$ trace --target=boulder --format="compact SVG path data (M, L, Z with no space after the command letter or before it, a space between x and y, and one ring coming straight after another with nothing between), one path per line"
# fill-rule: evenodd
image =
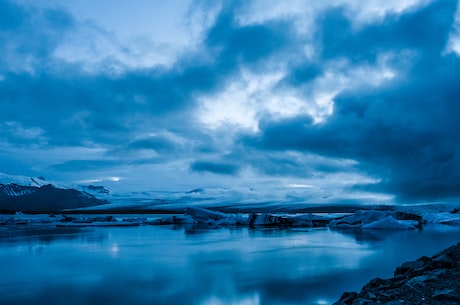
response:
M407 262L396 268L393 278L387 279L375 278L363 287L360 293L352 292L344 293L340 299L336 304L344 305L363 304L416 304L447 305L460 304L460 281L458 281L460 274L459 259L460 261L460 243L441 252L430 258L425 256L411 262Z

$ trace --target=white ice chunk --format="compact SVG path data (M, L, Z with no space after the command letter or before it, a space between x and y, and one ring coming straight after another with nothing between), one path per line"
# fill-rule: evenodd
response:
M174 216L170 216L158 218L152 220L148 220L144 223L151 225L170 225L175 224L184 225L191 224L195 223L194 219L189 215L172 215Z
M386 230L391 229L391 230L398 229L415 229L420 223L416 220L398 220L393 217L391 212L380 211L372 210L361 210L353 214L340 219L334 220L330 222L329 226L335 228L349 228L372 229Z
M185 213L185 215L190 215L195 221L204 223L208 221L209 220L220 220L228 217L229 216L225 214L220 212L210 210L198 207L187 207Z
M416 229L418 225L418 221L414 220L398 220L391 216L388 216L384 218L373 222L362 225L361 229L368 229L389 230L412 229Z
M264 226L285 225L291 225L293 224L293 220L286 216L282 215L274 215L265 213L257 214L253 213L250 217L249 224L253 226Z
M447 212L442 212L440 213L428 213L423 215L423 222L433 224L440 224L451 225L460 226L460 214L456 214Z
M199 223L204 224L220 226L237 225L243 225L248 223L247 219L242 216L238 214L227 214L198 207L187 207L184 215L192 217L195 223Z
M318 219L319 216L314 216L310 213L306 214L304 214L292 216L291 218L293 221L292 225L298 227L313 227L313 221L314 219Z
M293 215L273 214L265 213L257 214L253 213L250 217L249 224L253 226L282 226L305 227L313 227L315 222L318 226L322 226L326 224L331 218L310 214L312 213L304 214Z
M353 214L337 220L332 220L329 225L330 227L347 228L359 228L363 226L385 218L390 215L386 212L374 210L360 210Z

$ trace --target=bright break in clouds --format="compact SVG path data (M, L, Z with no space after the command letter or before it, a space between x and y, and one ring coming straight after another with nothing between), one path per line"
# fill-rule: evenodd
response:
M460 44L458 2L452 0L360 1L292 1L288 4L278 1L215 1L187 0L168 2L138 0L133 2L115 1L0 0L0 172L49 178L67 182L97 181L115 188L146 190L186 190L199 187L221 189L245 199L315 202L401 202L449 200L460 196L460 132L458 121L460 110Z

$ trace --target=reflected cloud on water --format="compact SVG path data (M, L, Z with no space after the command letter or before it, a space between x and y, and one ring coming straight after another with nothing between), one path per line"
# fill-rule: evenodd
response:
M31 228L0 230L0 259L2 263L2 272L0 276L0 304L40 304L223 304L329 304L340 297L343 291L356 290L372 278L390 276L396 266L404 261L435 252L457 241L458 231L447 232L425 231L389 232L370 235L365 232L340 232L327 229L306 228L290 229L269 228L257 229L239 228L210 230L198 227L188 228L170 226L160 227L143 226L126 228L65 228L59 229L45 228L38 230Z
M0 226L0 246L4 244L26 243L37 242L50 244L57 241L62 240L85 239L89 239L89 242L94 241L102 241L105 237L100 235L98 236L94 235L95 232L86 228L57 228L53 225L46 226L40 225L41 226L33 225L28 225L24 226Z

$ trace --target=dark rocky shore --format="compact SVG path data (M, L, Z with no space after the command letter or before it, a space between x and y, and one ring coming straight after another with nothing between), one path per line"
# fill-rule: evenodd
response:
M415 261L407 262L396 268L393 278L387 279L375 278L365 285L359 293L353 292L345 292L337 303L333 305L346 305L383 304L391 305L402 304L428 304L433 305L460 304L460 243L459 243L437 254L430 258L423 256Z

